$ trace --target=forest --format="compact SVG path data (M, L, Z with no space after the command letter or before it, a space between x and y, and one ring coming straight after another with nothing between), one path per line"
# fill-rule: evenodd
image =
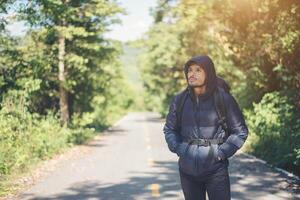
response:
M218 75L228 82L243 111L250 133L245 148L247 152L265 160L270 164L300 175L300 13L300 2L296 0L173 0L157 0L157 6L151 9L153 24L142 38L132 42L126 48L120 41L109 39L104 36L110 25L120 23L120 15L126 11L116 1L98 0L29 0L8 0L1 1L0 10L0 178L0 194L6 193L13 187L6 187L11 175L25 171L33 164L49 158L66 148L83 143L111 125L122 116L133 110L146 110L158 112L165 117L171 98L178 92L187 87L183 72L183 64L193 55L208 55L213 59ZM138 57L137 66L140 71L143 90L141 100L141 89L134 88L125 74L120 57L128 51L134 51L133 57ZM7 30L8 21L24 21L29 29L24 36L12 36Z
M151 9L155 22L148 32L146 39L139 41L141 46L146 48L139 61L146 91L145 98L146 105L148 109L154 108L165 117L172 96L187 86L183 71L183 65L191 57L197 55L209 55L214 62L218 76L224 78L231 88L231 92L237 99L240 106L243 110L249 130L249 137L245 146L246 151L263 159L275 166L284 168L299 175L300 171L300 41L300 2L296 0L214 0L210 1L200 0L182 0L178 1L166 0L159 0L156 8Z

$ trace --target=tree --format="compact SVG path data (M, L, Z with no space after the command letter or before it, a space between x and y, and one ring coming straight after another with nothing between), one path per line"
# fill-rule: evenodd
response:
M70 99L75 93L75 89L79 83L83 83L82 77L78 79L78 74L84 75L87 71L92 72L93 68L100 67L100 63L95 63L91 60L98 56L103 58L103 63L110 58L114 50L113 46L109 46L109 41L105 40L102 35L106 31L109 24L116 22L115 14L122 11L116 4L102 0L85 1L67 0L49 0L47 1L29 1L24 3L21 7L22 19L26 20L35 29L43 30L46 37L46 43L51 46L53 51L57 51L57 55L52 64L58 68L57 72L59 93L59 104L62 123L68 123L70 116L72 99Z
M281 90L292 90L299 91L300 87L299 61L300 51L300 2L293 0L289 1L279 0L247 1L228 0L226 1L215 1L215 14L220 22L226 26L220 32L223 38L220 42L228 47L227 51L230 55L230 59L234 62L236 66L246 74L249 87L248 91L252 88L257 91L255 100L259 101L265 93Z

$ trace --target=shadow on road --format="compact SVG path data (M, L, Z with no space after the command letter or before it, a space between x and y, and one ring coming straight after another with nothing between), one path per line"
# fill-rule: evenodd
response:
M90 199L109 200L142 199L155 199L151 195L151 190L149 186L152 184L159 184L160 186L159 193L160 191L160 197L156 197L159 199L163 199L169 197L174 197L178 196L178 192L181 188L178 184L178 171L176 162L156 162L153 167L156 168L157 172L131 172L132 176L128 181L116 184L101 183L94 181L85 181L77 183L71 187L67 189L65 193L58 194L53 196L43 197L31 197L31 199L36 200L53 200L51 199L60 200L77 200Z
M166 120L165 119L160 117L158 115L156 116L147 117L146 119L137 119L134 121L139 122L143 122L150 123L148 122L152 123L150 122L157 123L162 123Z
M236 155L234 159L230 159L230 165L229 169L231 185L231 189L232 197L239 199L257 199L261 198L266 194L271 194L283 199L286 199L286 195L283 191L291 192L293 190L294 195L298 193L297 189L291 187L298 185L298 181L287 177L285 174L282 174L270 169L270 167L263 163L253 159L249 157L245 154L241 153Z
M49 196L32 196L35 194L28 194L27 197L33 200L76 200L91 199L106 200L157 199L181 199L178 195L182 192L181 189L178 170L178 166L176 161L156 161L150 170L146 169L143 171L133 171L129 172L129 178L119 183L111 182L102 182L96 179L96 178L75 183L70 187L65 189L65 192ZM229 159L229 171L231 187L231 193L232 199L241 199L245 200L258 199L291 199L286 195L292 193L298 196L299 192L299 182L284 174L271 169L268 165L242 153L239 153ZM153 115L143 120L137 119L134 121L143 122L161 123L164 120L157 115ZM160 197L155 197L151 196L151 185L156 183L159 187ZM106 134L119 135L123 135L127 130L115 127L113 130L109 130ZM96 141L90 145L102 145L102 140Z
M112 135L116 136L117 135L121 135L125 136L126 134L127 129L126 131L126 129L118 128L119 127L115 127L110 129L109 129L102 133L102 135L104 135L108 136ZM93 147L103 147L107 145L99 138L92 138L94 139L83 144L79 144L82 146Z

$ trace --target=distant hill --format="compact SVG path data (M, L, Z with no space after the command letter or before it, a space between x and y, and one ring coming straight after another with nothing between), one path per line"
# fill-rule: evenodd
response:
M123 44L123 53L120 57L120 60L122 64L123 74L124 72L125 77L128 81L131 89L134 90L132 94L128 94L131 95L135 95L134 100L134 106L132 107L132 111L145 111L144 92L143 84L142 81L139 70L138 61L139 56L142 52L142 49L133 47L133 46L127 44Z
M136 86L139 88L143 87L142 86L142 82L139 71L137 63L139 55L142 51L143 50L133 47L132 47L126 44L124 44L123 47L123 56L122 54L120 58L123 66L124 73L126 77L132 85Z

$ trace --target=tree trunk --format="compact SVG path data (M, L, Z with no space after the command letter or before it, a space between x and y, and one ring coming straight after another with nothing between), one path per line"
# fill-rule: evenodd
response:
M66 40L64 34L60 33L59 32L58 51L58 61L59 59L58 65L59 69L58 73L59 87L59 100L61 119L61 123L66 125L69 121L70 117L69 111L68 92L66 88L66 80L67 70L65 66L65 52ZM62 19L61 23L61 27L66 27L67 25L65 19ZM67 4L70 0L62 0L63 4Z
M61 120L62 124L66 124L68 123L70 118L69 113L68 96L68 92L65 87L66 81L66 70L64 61L65 55L65 38L62 33L59 37L58 53L58 57L59 61L58 64L59 70L58 74L59 86L59 102L60 108Z

